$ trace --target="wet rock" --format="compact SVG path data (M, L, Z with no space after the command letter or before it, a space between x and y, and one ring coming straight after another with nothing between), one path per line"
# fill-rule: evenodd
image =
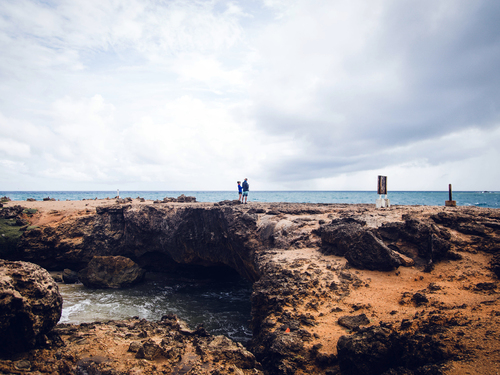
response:
M13 262L0 260L0 338L0 351L7 352L22 352L32 348L39 343L44 343L45 335L56 325L60 318L62 309L62 298L59 293L57 285L48 272L39 266L25 262Z
M73 284L78 283L78 273L69 269L64 269L62 275L61 274L62 280L65 284Z
M139 283L144 279L145 271L130 259L122 256L95 256L89 263L87 267L78 273L78 278L86 287L93 288L121 288L130 286Z

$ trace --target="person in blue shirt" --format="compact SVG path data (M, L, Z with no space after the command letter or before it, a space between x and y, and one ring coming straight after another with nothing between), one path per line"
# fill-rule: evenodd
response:
M242 186L242 191L243 189L242 196L243 194L242 203L246 204L247 202L248 195L249 189L249 185L247 181L247 178L245 178L243 183ZM244 202L243 201L244 199Z
M239 199L239 202L242 202L242 189L241 182L239 181L237 181L238 187L239 197L238 201Z

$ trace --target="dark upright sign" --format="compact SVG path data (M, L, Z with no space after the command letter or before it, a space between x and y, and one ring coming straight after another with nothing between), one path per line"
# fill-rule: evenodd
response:
M378 176L378 194L381 195L387 195L387 176Z

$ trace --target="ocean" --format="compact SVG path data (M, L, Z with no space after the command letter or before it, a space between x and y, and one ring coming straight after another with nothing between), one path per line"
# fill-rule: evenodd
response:
M302 203L333 203L350 204L363 203L374 204L379 195L374 191L250 191L248 202L279 202ZM117 196L117 191L0 191L0 197L6 196L15 201L21 201L31 198L38 200L48 197L60 200L73 200L113 198ZM177 197L182 194L196 197L198 202L217 202L228 200L238 199L237 191L120 191L120 197L143 198L150 200L162 199L166 197ZM448 191L392 191L388 195L391 205L432 205L443 206L448 198ZM473 206L495 208L500 208L500 192L464 191L455 191L452 195L458 206Z

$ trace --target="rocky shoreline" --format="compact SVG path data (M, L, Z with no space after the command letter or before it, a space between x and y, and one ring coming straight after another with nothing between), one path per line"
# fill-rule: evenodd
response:
M251 299L253 339L247 349L222 337L211 337L201 327L188 329L174 316L156 323L135 319L119 322L102 322L77 326L57 325L47 337L45 346L0 361L0 372L23 373L21 360L29 362L31 371L42 373L86 373L90 374L167 373L214 374L219 373L312 374L495 374L500 365L498 277L500 273L500 210L469 207L394 206L388 209L377 209L371 205L257 203L239 205L232 201L216 203L156 203L133 200L123 204L104 200L77 202L8 202L0 213L4 220L16 221L21 233L17 239L1 242L0 258L34 263L50 270L69 268L79 272L96 256L126 256L148 270L156 270L159 264L168 272L182 272L204 267L229 267L255 283ZM137 358L140 349L155 355ZM52 367L42 366L45 357Z

